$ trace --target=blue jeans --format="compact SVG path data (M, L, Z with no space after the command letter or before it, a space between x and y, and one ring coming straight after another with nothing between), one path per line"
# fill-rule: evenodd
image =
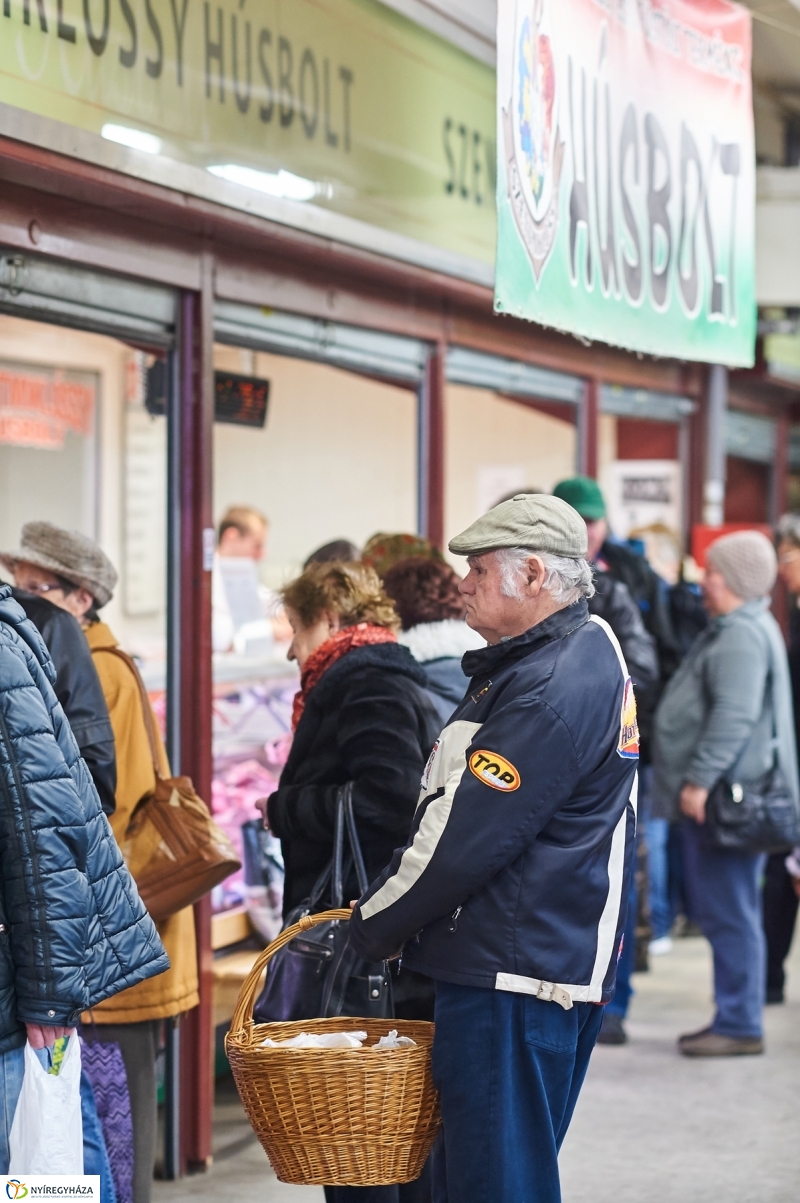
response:
M654 940L670 935L673 919L669 895L668 850L669 830L669 820L660 818L645 819L644 830L648 853L649 889L649 899Z
M557 1155L571 1119L601 1023L603 1007L579 1002L567 1011L555 1003L520 994L437 982L435 1017L436 1027L432 1056L433 1076L441 1097L443 1127L433 1153L433 1203L561 1203Z
M0 1175L7 1175L9 1166L9 1136L22 1084L24 1072L24 1046L0 1055L0 1101L2 1105L2 1122L0 1122Z
M722 851L711 846L703 826L684 818L682 828L686 888L693 915L712 947L716 1012L711 1028L719 1034L741 1038L761 1037L765 982L766 949L762 923L760 887L765 855Z
M118 1203L110 1163L101 1123L98 1114L93 1087L86 1073L82 1071L80 1085L84 1157L84 1174L89 1175L98 1175L100 1179L100 1197L103 1203Z
M627 916L625 924L622 950L617 967L615 992L605 1009L609 1012L625 1018L634 992L631 979L635 963L635 940L638 898L635 869L631 875L627 906Z

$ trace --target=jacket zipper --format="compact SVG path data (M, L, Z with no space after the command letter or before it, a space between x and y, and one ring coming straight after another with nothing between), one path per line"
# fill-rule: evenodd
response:
M455 933L457 929L458 919L463 908L460 904L453 913L451 919L448 929L451 933Z
M0 733L7 752L15 785L18 795L21 815L30 852L30 859L39 916L40 932L45 972L45 998L51 992L52 986L50 949L46 934L46 916L38 858L36 854L33 830L25 802L25 794L13 748L3 713L0 708ZM10 802L13 810L13 799L4 775L0 773L4 791Z

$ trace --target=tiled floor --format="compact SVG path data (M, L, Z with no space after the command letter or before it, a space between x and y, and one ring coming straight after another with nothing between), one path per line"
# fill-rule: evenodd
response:
M629 1024L630 1044L620 1048L598 1047L562 1155L563 1203L796 1203L800 1198L800 940L793 953L788 1004L767 1009L767 1055L716 1061L692 1061L676 1055L675 1038L682 1032L702 1027L710 1016L710 963L706 942L697 938L677 941L673 953L654 960L651 973L638 976ZM209 1172L177 1183L156 1183L153 1203L189 1203L222 1198L240 1203L323 1203L322 1190L278 1184L242 1113L234 1092L224 1086L219 1093L215 1124L215 1162Z

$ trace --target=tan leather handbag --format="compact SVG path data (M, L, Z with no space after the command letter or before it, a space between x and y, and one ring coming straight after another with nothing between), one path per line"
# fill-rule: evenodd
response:
M152 757L156 789L141 799L134 812L122 843L122 853L144 903L154 921L160 921L197 901L241 866L230 839L213 820L207 805L195 792L191 779L187 777L164 778L161 774L154 719L147 691L134 661L119 648L103 649L120 657L134 674L140 691L143 715Z

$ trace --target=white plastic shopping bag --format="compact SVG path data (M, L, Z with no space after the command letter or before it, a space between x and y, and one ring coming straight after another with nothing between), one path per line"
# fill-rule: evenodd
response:
M58 1075L48 1073L29 1044L25 1045L23 1082L9 1137L10 1162L9 1173L13 1175L82 1175L84 1171L80 1087L81 1065L80 1044L76 1034L70 1037Z

